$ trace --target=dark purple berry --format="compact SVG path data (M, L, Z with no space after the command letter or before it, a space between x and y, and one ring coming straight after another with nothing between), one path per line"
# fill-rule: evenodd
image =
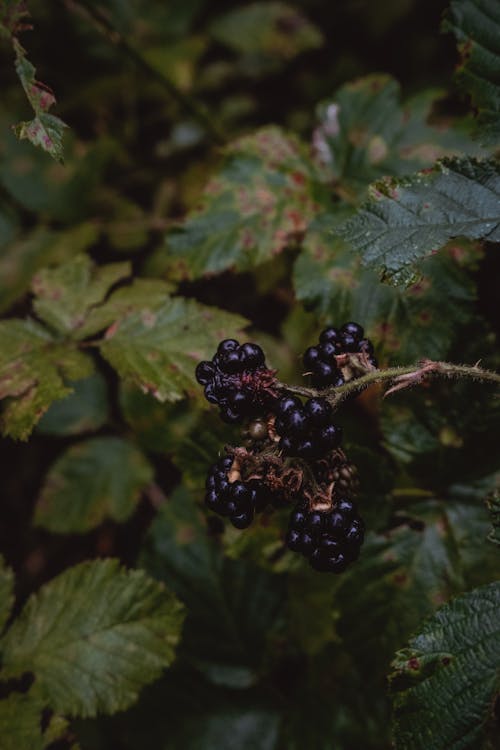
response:
M219 400L216 394L213 384L209 383L205 386L204 390L205 398L211 403L218 404Z
M343 348L345 352L356 352L358 344L357 345L357 340L351 333L346 332L341 334L341 341Z
M246 342L240 348L240 360L244 369L254 370L264 365L265 361L265 356L261 347L254 343Z
M220 369L229 374L239 372L242 368L242 367L238 350L234 350L226 353L220 357Z
M224 355L230 352L235 351L239 348L239 342L234 339L227 339L220 342L217 349L217 355Z
M355 518L350 524L346 531L345 536L346 542L350 545L354 544L358 546L363 542L364 536L364 525L360 518Z
M346 519L344 515L337 511L333 511L332 513L328 514L327 519L328 531L333 534L337 537L343 534L345 527L346 523Z
M309 370L313 368L315 364L318 360L320 356L319 351L317 347L309 347L306 351L303 356L303 363L305 368Z
M330 405L324 398L311 398L304 404L304 411L311 425L315 427L320 427L327 424L332 414L332 410Z
M338 353L338 347L335 343L331 342L324 342L320 347L321 360L325 361L332 360L334 356Z
M339 339L339 332L337 328L332 327L328 327L322 331L319 337L320 343L333 342L337 342Z
M237 412L236 412L228 406L224 407L226 408L221 409L220 414L221 419L225 422L229 424L235 424L241 420L241 415Z
M344 517L348 517L355 513L355 506L353 501L347 498L342 498L336 501L335 507L335 511L336 510L344 515Z
M296 443L292 439L286 436L280 438L279 445L280 449L284 451L287 455L294 455L296 448Z
M293 551L301 551L301 533L293 528L289 530L285 538L286 545Z
M307 521L308 513L305 511L296 509L292 513L290 517L290 527L294 529L303 529Z
M243 512L235 515L234 514L230 516L230 520L233 526L239 529L244 529L250 526L253 520L254 515L252 510L247 510Z
M364 331L363 327L358 324L354 322L347 322L342 326L341 330L341 334L349 334L358 340L362 339L364 335Z
M298 397L293 396L289 395L286 395L280 398L275 408L276 413L281 416L287 415L290 411L301 407L302 403Z
M289 411L286 417L286 423L287 429L294 437L303 434L307 427L307 418L303 412L302 408Z
M195 372L195 376L197 380L201 385L205 385L209 384L212 380L215 374L216 369L214 365L210 362L206 361L201 361L197 366Z

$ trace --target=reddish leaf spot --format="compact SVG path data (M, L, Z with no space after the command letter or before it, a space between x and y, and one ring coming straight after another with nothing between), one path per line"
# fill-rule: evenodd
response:
M408 668L416 671L420 669L420 664L419 660L415 657L413 657L408 660L407 664Z

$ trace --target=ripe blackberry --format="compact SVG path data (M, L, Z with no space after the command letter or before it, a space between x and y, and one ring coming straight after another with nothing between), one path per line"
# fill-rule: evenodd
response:
M290 516L289 528L286 537L286 543L289 549L302 554L309 559L310 565L317 571L340 573L344 571L350 563L358 558L364 535L364 525L361 519L357 514L353 502L347 498L342 498L337 500L333 508L326 513L308 509L304 501L300 502Z
M303 363L306 371L311 373L311 382L315 388L338 387L345 382L342 373L337 365L336 357L348 353L364 353L368 355L368 361L372 366L377 367L377 362L373 355L373 347L369 339L364 338L364 329L358 324L352 321L346 323L340 328L329 326L320 333L318 344L308 348L303 356Z
M211 466L207 475L206 484L205 505L211 510L221 516L228 517L233 526L239 529L247 528L251 523L256 512L262 511L270 504L276 504L278 500L269 489L264 482L258 479L251 479L247 481L238 480L230 482L228 475L233 462L232 456L225 456Z
M281 438L279 445L286 454L299 457L307 460L319 458L340 445L342 433L341 428L334 424L332 420L333 416L331 405L323 398L311 398L303 405L296 397L284 396L276 404L274 410L276 416L275 425L276 431Z
M228 423L237 423L248 417L254 416L268 409L275 397L273 389L274 373L266 367L264 352L257 344L247 342L241 345L234 338L221 341L211 361L201 361L196 368L195 375L198 382L203 385L206 399L210 402L219 406L221 418Z

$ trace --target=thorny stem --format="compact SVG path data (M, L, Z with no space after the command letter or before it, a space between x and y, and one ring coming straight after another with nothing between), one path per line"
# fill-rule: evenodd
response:
M226 139L216 126L204 108L178 88L175 83L148 62L127 40L112 24L104 11L94 6L92 0L63 0L69 8L79 8L92 19L96 27L102 35L106 37L114 44L141 69L151 78L157 81L180 106L202 125L209 137L218 145L224 145Z
M478 366L461 365L445 362L436 362L426 359L415 365L404 367L397 367L370 371L361 377L352 380L338 387L321 390L299 386L291 386L281 383L276 384L278 388L293 393L311 398L320 396L327 399L334 409L350 395L363 389L367 386L377 383L387 383L389 387L385 392L384 396L424 382L429 376L471 378L479 381L490 382L500 385L500 375L494 372L483 369Z

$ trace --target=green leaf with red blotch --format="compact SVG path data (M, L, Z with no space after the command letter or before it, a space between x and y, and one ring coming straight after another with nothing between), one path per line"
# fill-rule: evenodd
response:
M26 52L15 36L12 40L16 58L15 67L29 102L34 110L35 116L32 120L19 123L13 128L15 133L19 139L28 139L32 144L41 148L47 152L58 161L63 161L63 152L62 143L64 130L67 126L62 120L48 111L55 103L55 98L50 88L35 79L36 69L26 57Z
M69 382L93 373L93 364L92 359L67 342L53 338L43 326L31 320L13 319L0 322L0 399L7 399L1 417L0 423L3 434L19 439L27 439L33 428L52 402L69 394L72 390Z
M470 95L472 103L477 112L477 137L484 143L500 143L500 8L497 0L452 0L443 22L443 30L453 32L456 38L461 59L456 74L456 79L460 87Z
M150 308L146 306L120 318L110 327L100 348L101 352L123 379L134 383L146 392L151 392L159 401L177 401L187 392L194 396L202 396L202 388L195 382L194 371L198 362L212 357L221 339L235 336L248 323L244 318L212 307L208 307L190 299L174 297L166 299L161 306Z
M95 265L88 256L81 254L72 258L67 262L55 268L48 268L38 271L32 280L31 287L35 297L33 304L36 315L51 328L61 334L66 334L75 339L83 338L93 331L85 326L89 315L97 306L102 305L111 287L118 282L130 275L131 268L128 262L116 263L99 266Z
M283 252L286 247L298 242L318 209L315 192L317 176L305 149L296 138L275 127L263 128L252 135L243 137L226 147L222 168L208 183L203 193L199 207L190 212L182 227L167 234L165 254L185 278L194 278L232 268L238 270L249 270Z
M393 733L397 750L489 750L497 746L498 730L494 707L500 687L500 583L496 582L475 589L451 601L429 618L409 642L408 647L397 652L389 677L393 703Z

